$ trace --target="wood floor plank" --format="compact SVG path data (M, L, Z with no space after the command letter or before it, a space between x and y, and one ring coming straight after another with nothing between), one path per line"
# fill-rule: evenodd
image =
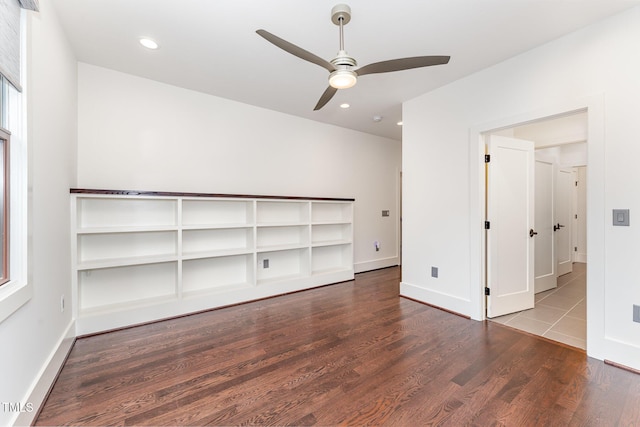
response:
M38 418L35 425L452 425L640 425L640 376L586 357L584 352L516 331L492 322L475 322L399 296L399 268L390 268L356 275L356 280L279 297L78 339Z

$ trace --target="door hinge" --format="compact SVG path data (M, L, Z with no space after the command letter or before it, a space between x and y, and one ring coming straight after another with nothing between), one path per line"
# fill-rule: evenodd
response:
M490 161L490 156L489 154L485 154L484 158L484 162L487 163L491 162Z
M578 181L575 181L575 185L577 188L578 184Z
M574 252L577 252L577 247L574 247Z
M578 219L578 215L576 213L575 215L575 219Z
M489 287L485 287L485 288L484 292L485 296L490 296L490 289Z
M484 229L486 230L490 229L490 221L485 221L484 224Z

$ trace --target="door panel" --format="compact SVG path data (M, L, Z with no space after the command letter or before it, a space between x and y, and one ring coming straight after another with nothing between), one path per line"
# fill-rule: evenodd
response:
M573 223L572 216L572 205L574 186L573 170L559 170L556 189L556 227L560 226L555 233L557 264L557 268L558 276L572 272L572 227Z
M487 317L494 317L534 307L534 238L528 235L534 224L534 155L533 142L491 135L487 146L491 161L487 165L487 219L491 224L486 236L487 248L487 286L491 292L487 299Z
M555 179L555 168L553 163L537 160L535 162L535 229L538 233L535 238L535 287L535 293L546 291L557 287L556 262L556 256L554 248L554 235L555 215L554 211Z

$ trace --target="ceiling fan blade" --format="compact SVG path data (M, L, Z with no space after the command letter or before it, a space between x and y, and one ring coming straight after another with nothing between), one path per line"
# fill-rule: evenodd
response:
M316 111L320 109L330 101L337 91L338 89L335 88L331 86L329 86L322 95L319 100L314 109L314 111Z
M436 65L446 64L449 62L450 56L419 56L385 61L369 64L355 71L358 76L369 74L382 73L398 71Z
M288 52L289 53L302 59L318 65L326 69L330 72L332 72L336 70L335 66L326 60L311 53L289 42L274 35L263 29L258 29L256 33L278 47Z

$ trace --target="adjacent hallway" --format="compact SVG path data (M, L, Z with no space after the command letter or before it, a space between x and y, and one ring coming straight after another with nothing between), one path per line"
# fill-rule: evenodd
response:
M540 293L535 296L535 308L499 317L492 320L510 327L548 338L565 344L585 350L586 346L586 263L573 263L573 272L559 277L557 288Z

